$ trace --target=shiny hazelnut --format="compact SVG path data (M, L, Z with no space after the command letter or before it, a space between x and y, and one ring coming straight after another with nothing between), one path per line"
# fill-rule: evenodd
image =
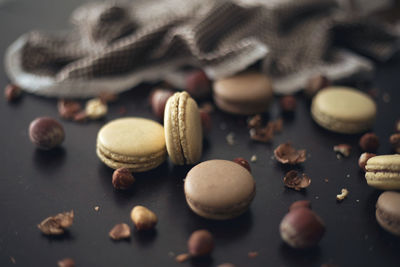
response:
M42 149L47 150L51 149L61 144L65 137L64 129L60 123L54 119L49 117L39 117L30 123L29 130L29 135L31 142L35 144L38 148Z
M214 247L214 239L212 235L209 231L205 230L197 230L192 233L188 241L188 251L191 256L196 257L203 256L207 255L211 253Z
M172 91L167 89L163 89L159 88L160 89L155 89L150 95L150 103L152 110L153 114L159 119L162 120L164 116L164 111L166 103L169 97L170 97L175 93Z
M307 208L311 209L311 202L308 200L298 200L300 201L296 201L291 204L289 208L289 211L293 210L297 208Z
M133 222L137 230L149 230L154 228L157 223L158 219L155 213L143 206L135 206L132 210L130 215Z
M304 90L304 92L306 96L311 98L312 97L319 91L324 88L330 85L330 81L329 80L326 76L319 74L309 78L308 82Z
M235 158L233 161L238 164L245 168L250 172L251 172L251 169L249 164L247 160L241 157L237 157L239 158Z
M123 189L121 190L127 189L132 186L132 185L135 181L135 180L131 172L126 168L119 168L114 171L112 178L112 183L114 187L114 188L119 189Z
M282 111L283 112L287 113L292 112L294 112L296 108L297 104L296 98L294 96L290 95L287 95L280 98L280 107Z
M371 153L366 152L361 154L358 162L359 167L364 171L366 171L365 167L367 163L368 160L373 157L377 155L373 153Z
M203 99L208 97L211 93L211 82L204 71L200 70L196 70L187 75L186 80L186 90L193 98L198 99Z
M396 153L400 153L400 133L395 133L397 134L392 134L389 139L390 143L391 143L393 148Z
M14 84L9 84L5 87L4 92L4 94L7 101L10 102L16 101L20 96L21 94L21 88L18 86Z
M301 207L293 209L286 214L282 220L280 224L280 234L282 239L289 245L294 248L308 248L317 245L320 240L325 232L325 228L324 224L319 216L315 214L312 210L308 208L303 208Z
M359 145L363 151L370 152L374 152L378 149L379 145L379 139L377 135L373 133L366 133L361 137L359 141Z

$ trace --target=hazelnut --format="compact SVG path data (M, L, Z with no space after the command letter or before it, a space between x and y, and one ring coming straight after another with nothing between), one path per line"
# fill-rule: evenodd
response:
M58 101L57 106L59 114L62 118L67 119L74 119L75 115L80 112L82 108L80 103L76 101L62 99Z
M373 153L370 153L366 152L361 154L358 162L359 167L364 171L366 171L365 167L368 160L373 157L377 155Z
M203 132L205 134L209 133L211 131L212 125L210 113L202 109L199 110L200 113L201 121Z
M377 135L373 133L366 133L361 137L359 141L359 145L363 151L370 152L374 152L378 149L379 145L379 139Z
M247 160L241 157L237 157L239 158L235 158L233 161L238 164L245 168L250 172L251 172L251 169L249 164Z
M167 89L163 89L159 88L160 89L155 89L150 95L149 99L153 114L159 119L162 120L164 116L164 111L167 100L175 93L172 91Z
M280 107L282 111L283 112L287 113L292 112L294 112L296 108L297 103L295 97L291 95L287 95L280 98Z
M306 96L311 98L312 97L319 91L324 88L330 85L330 81L329 80L326 76L319 74L314 76L313 76L308 80L308 84L306 86L304 90L304 92Z
M303 189L308 187L311 183L311 178L310 178L305 174L303 173L301 176L297 171L293 170L290 170L292 171L287 172L284 178L283 179L284 185L289 188L295 189L295 190L299 191Z
M214 247L214 239L212 235L209 231L205 230L197 230L192 233L188 241L188 251L190 255L196 257L203 256L207 255L211 253Z
M340 144L335 146L334 146L333 150L338 153L339 153L345 157L346 157L350 156L351 150L351 146L347 144Z
M308 200L300 200L295 202L294 202L290 205L289 210L289 211L293 210L297 208L307 208L311 209L311 202Z
M319 242L323 235L325 231L325 227L323 222L318 215L308 208L299 207L291 210L285 215L280 224L280 233L282 240L289 245L294 248L308 248L314 246Z
M121 190L127 189L132 186L132 185L135 181L135 180L131 172L126 168L119 168L114 171L112 178L112 183L114 187L114 188L119 189L123 189Z
M306 150L296 150L289 141L280 145L274 150L274 155L277 161L281 162L283 164L290 164L292 165L300 163L305 161L306 159Z
M389 140L392 145L392 146L396 153L400 153L400 133L396 133L391 135Z
M88 118L93 119L99 119L103 117L107 114L108 110L108 108L106 104L100 99L99 98L95 98L90 100L86 103L85 111Z
M58 266L59 267L75 267L75 261L71 258L65 258L57 262Z
M157 223L158 220L156 214L150 210L143 206L135 206L132 210L130 215L133 222L137 230L149 230L154 228Z
M192 72L186 77L186 90L193 98L198 99L203 99L208 97L211 93L211 82L204 71L201 70L197 70Z
M8 84L5 88L4 93L5 97L8 102L12 102L17 100L20 97L21 93L21 88L14 84Z
M130 237L131 233L130 227L127 224L123 223L118 223L120 224L117 224L111 229L109 233L109 237L114 240L117 240L126 239Z
M29 135L30 139L37 147L41 149L48 150L60 145L63 141L65 137L64 129L60 123L54 119L49 117L39 117L31 122L29 128Z

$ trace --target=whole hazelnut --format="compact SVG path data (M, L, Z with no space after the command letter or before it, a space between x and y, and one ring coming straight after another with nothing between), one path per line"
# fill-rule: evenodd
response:
M400 133L395 133L390 136L389 140L392 145L392 146L396 153L400 153Z
M366 133L361 137L359 141L359 145L363 151L370 152L374 152L378 149L379 145L379 139L377 135L373 133Z
M38 148L42 149L47 150L51 149L61 144L65 137L64 129L60 123L54 119L49 117L39 117L31 122L29 128L29 135L31 142L35 144Z
M166 103L169 97L170 97L175 93L172 91L167 89L163 89L159 88L160 89L155 89L150 95L149 99L153 114L159 119L162 120L164 116L164 111Z
M366 171L365 167L367 163L368 160L373 157L377 155L373 153L371 153L365 152L361 154L358 162L359 167L364 171Z
M214 239L212 235L209 231L205 230L195 230L191 235L188 241L188 251L190 255L196 257L203 256L207 255L211 253L214 247Z
M300 201L296 201L291 204L289 208L289 211L293 210L297 208L307 208L311 209L311 202L308 200L298 200Z
M127 189L132 186L132 185L135 181L135 180L131 172L126 168L119 168L114 171L112 178L112 183L114 187L114 188L119 189L123 189L121 190Z
M280 107L282 111L283 112L287 113L292 112L294 112L296 108L297 103L295 97L291 95L287 95L280 98Z
M12 102L16 100L20 97L21 93L21 88L18 86L14 84L9 84L5 87L4 92L4 94L6 99L8 102Z
M299 207L291 210L290 212L285 215L280 224L280 233L282 240L289 245L294 248L307 248L315 246L319 242L323 235L325 231L325 227L323 222L319 216L314 213L311 209Z
M233 161L238 164L245 168L250 172L251 172L251 169L249 164L247 160L241 157L237 157L239 158L235 158Z
M211 131L212 125L210 113L202 109L199 110L200 113L201 121L203 132L204 134L208 134Z
M154 228L157 223L158 219L155 213L143 206L135 206L132 210L130 215L133 222L137 230L149 230Z
M304 92L306 96L311 98L312 97L319 91L324 88L330 85L330 81L329 80L326 76L319 74L309 78L308 82L304 90Z
M211 82L204 71L200 70L196 70L188 74L186 78L186 90L193 98L198 99L203 99L208 97L211 93Z

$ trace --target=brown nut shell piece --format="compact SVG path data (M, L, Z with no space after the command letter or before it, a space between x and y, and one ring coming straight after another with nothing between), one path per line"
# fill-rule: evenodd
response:
M274 154L276 159L283 164L290 164L292 165L300 163L305 161L306 159L306 150L297 150L292 146L290 142L279 145L274 151Z
M300 201L296 201L291 204L289 208L289 211L293 210L297 208L307 208L311 209L311 202L308 200L298 200Z
M294 170L290 170L292 171L287 172L284 178L283 179L284 185L289 188L295 189L295 190L299 191L302 189L306 188L311 184L311 180L307 175L303 173L301 177L298 172Z
M238 164L245 168L251 173L251 169L249 164L247 160L241 157L237 157L239 158L235 158L233 161Z
M261 127L263 123L262 116L259 114L257 114L253 116L248 119L247 124L248 128L257 128Z
M359 145L363 151L368 152L374 152L378 149L380 142L379 144L379 139L377 135L374 133L366 133L361 137L359 141Z
M65 258L57 262L58 267L75 267L75 261L71 258Z
M280 224L280 233L282 240L292 247L301 249L306 248L312 247L318 244L323 235L325 231L325 226L321 218L315 213L311 210L307 208L297 208L292 210L284 216Z
M204 256L210 254L214 248L214 239L212 235L209 231L205 230L195 230L191 235L188 241L188 251L191 256L196 257Z
M143 230L149 230L154 228L158 221L156 214L147 208L143 206L135 206L132 210L130 216L131 214L131 220L132 220L134 224L136 229L140 231Z
M64 233L65 229L70 227L72 225L74 217L74 213L72 209L70 212L66 212L60 213L54 216L49 217L43 220L38 226L38 227L42 232L43 234L50 235L60 235Z
M109 235L109 237L114 240L118 240L125 239L129 238L131 235L131 231L130 227L127 224L123 223L119 223L121 224L117 224L110 230Z
M393 149L396 153L400 153L400 133L395 133L390 136L389 140L392 145Z
M377 155L376 154L372 153L365 152L361 154L359 159L358 162L359 167L364 171L366 171L365 167L367 163L368 160L373 157Z
M59 145L64 141L65 135L63 126L56 120L52 118L48 117L39 117L31 122L29 128L29 135L31 142L35 144L39 148L45 150L49 150Z
M7 101L10 102L16 101L21 95L21 88L18 86L14 84L9 84L5 87L4 91L4 95Z
M65 119L70 120L70 119L74 119L76 115L77 114L81 111L82 107L80 103L76 101L63 99L60 99L57 104L58 111L60 116Z
M130 188L135 181L135 180L132 174L128 168L120 168L118 169L117 169L113 172L112 181L114 188L124 190Z
M340 144L335 146L334 146L333 150L337 153L339 153L345 157L351 156L350 155L352 147L350 145L346 144Z

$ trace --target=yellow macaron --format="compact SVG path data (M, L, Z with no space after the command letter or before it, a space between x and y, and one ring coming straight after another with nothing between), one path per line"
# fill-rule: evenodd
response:
M392 155L382 155L373 157L368 160L366 166L366 172L365 177L367 181L368 185L379 189L388 190L393 190L400 189L400 154L396 154Z

